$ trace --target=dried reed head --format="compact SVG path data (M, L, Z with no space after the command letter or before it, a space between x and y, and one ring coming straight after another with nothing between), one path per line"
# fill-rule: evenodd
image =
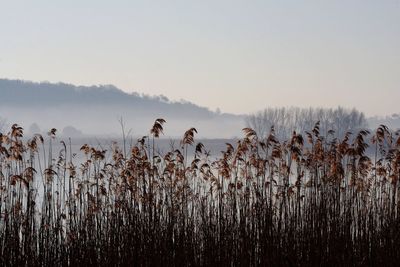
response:
M163 131L163 124L167 121L163 120L165 119L159 118L157 119L156 119L154 124L150 131L150 132L154 137L158 138L160 136L160 132L162 135Z
M181 141L181 145L193 145L194 143L194 133L197 133L197 130L194 128L190 128L190 129L186 131L184 135L182 140Z

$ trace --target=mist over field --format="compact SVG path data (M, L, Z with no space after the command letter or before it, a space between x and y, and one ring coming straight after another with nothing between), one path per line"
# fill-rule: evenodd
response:
M39 130L46 132L52 128L58 129L59 133L63 133L67 136L80 136L80 132L87 135L116 137L121 135L120 119L122 118L127 131L131 130L131 136L141 136L147 134L155 118L164 118L168 123L165 130L165 137L180 137L190 127L198 128L200 137L207 138L230 138L239 136L245 124L243 115L224 114L201 107L187 101L173 102L164 96L151 96L134 93L129 94L111 85L86 87L60 83L56 84L46 83L36 83L25 81L0 79L0 118L5 119L9 124L18 123L28 130Z
M133 136L137 137L147 134L153 121L157 118L163 118L168 122L165 128L165 136L169 138L179 138L189 127L197 127L200 138L235 138L241 136L241 129L246 126L246 114L238 115L214 111L183 100L178 102L169 100L166 96L152 96L135 93L127 93L111 85L89 86L78 86L62 83L51 83L47 82L37 83L19 80L0 79L0 124L6 125L16 123L24 126L28 133L45 132L52 128L56 128L60 134L66 137L80 137L84 135L103 137L121 137L121 117L127 131ZM400 128L400 114L391 114L386 116L376 116L367 118L367 128L375 129L382 123L394 129Z

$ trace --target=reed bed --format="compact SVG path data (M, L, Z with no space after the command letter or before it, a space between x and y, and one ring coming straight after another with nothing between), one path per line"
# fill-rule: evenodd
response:
M51 130L46 138L36 135L26 142L21 126L13 125L9 133L0 135L0 266L259 266L340 266L395 265L400 259L399 181L400 175L400 136L382 125L373 134L365 130L352 134L348 132L342 140L337 139L331 130L326 137L320 135L319 124L302 135L295 132L289 140L277 140L272 129L266 138L259 138L253 129L244 128L244 137L235 144L229 144L217 159L212 159L202 144L195 142L196 129L192 128L185 133L178 147L162 155L157 151L157 140L162 133L165 120L157 118L149 134L130 147L114 145L110 152L84 144L80 150L86 160L75 164L70 141L61 141L64 149L53 152L53 145L58 141L55 128Z

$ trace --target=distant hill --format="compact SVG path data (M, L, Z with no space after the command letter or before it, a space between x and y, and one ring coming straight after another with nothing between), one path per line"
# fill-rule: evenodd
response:
M221 114L185 101L178 102L170 101L166 96L151 96L135 93L127 93L111 85L89 86L77 86L63 83L33 82L18 80L0 79L0 117L6 118L9 123L20 123L27 128L35 122L43 129L53 127L63 128L70 125L88 134L118 134L120 130L118 120L121 116L126 123L127 129L132 129L133 134L142 135L147 133L155 119L160 117L167 119L166 132L169 136L180 136L188 127L197 127L201 137L210 137L230 138L240 134L244 124L244 116L229 114Z
M56 107L62 105L97 106L104 106L105 108L110 105L128 107L145 113L149 111L168 114L170 113L179 116L193 116L205 118L210 118L218 115L206 108L198 106L189 102L172 102L167 98L163 96L156 96L140 95L136 93L129 94L111 85L92 86L88 87L84 86L75 86L70 84L60 83L55 84L46 82L36 83L18 80L14 80L0 79L0 93L1 91L0 105L7 105L9 104L27 107Z

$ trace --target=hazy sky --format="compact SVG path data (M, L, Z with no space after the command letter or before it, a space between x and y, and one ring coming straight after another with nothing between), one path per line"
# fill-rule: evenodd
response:
M268 106L355 106L370 115L400 112L400 0L286 1L233 1L189 1L138 1L64 0L6 1L0 0L0 77L38 81L65 82L80 85L113 84L126 91L134 91L150 94L162 94L174 100L185 99L212 109L219 107L225 112L239 113L252 112Z

